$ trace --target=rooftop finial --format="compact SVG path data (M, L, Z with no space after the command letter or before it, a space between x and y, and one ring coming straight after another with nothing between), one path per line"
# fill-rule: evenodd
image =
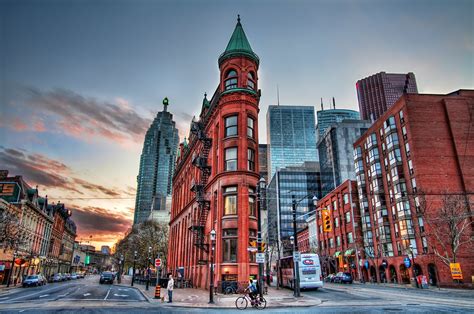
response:
M240 14L238 14L238 19L237 20L239 24L240 22Z
M166 96L163 100L164 109L165 113L167 110L167 106L169 105L169 101L167 97Z

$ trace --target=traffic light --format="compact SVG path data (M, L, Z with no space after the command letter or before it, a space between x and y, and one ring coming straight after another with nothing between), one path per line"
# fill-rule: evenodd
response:
M266 248L266 244L267 243L263 242L261 244L261 252L265 252Z
M252 247L257 247L257 241L249 241L249 246Z
M332 230L332 228L330 210L326 209L325 209L323 210L322 211L322 215L323 231L326 232L331 232Z

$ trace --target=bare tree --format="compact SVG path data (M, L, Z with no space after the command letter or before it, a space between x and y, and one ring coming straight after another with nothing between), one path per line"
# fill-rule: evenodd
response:
M19 246L22 241L22 236L19 216L12 212L7 209L2 209L0 212L0 245L4 250L4 252L8 250L17 250Z
M425 227L425 233L430 239L429 244L432 249L434 254L445 264L449 267L451 263L457 262L460 249L467 247L472 247L474 243L474 229L473 214L470 208L469 200L466 195L445 193L441 197L420 193L415 198L415 203L417 206L418 216L423 218L423 223Z

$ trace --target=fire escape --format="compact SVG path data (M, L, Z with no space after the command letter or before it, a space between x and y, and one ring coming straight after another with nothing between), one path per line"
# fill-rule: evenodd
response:
M200 121L193 121L191 127L191 131L201 143L199 154L194 153L192 157L192 164L200 170L200 173L198 182L194 181L191 185L191 191L196 192L196 200L198 204L198 209L197 213L193 218L192 224L189 228L193 234L193 241L195 246L207 252L210 250L204 234L205 227L210 208L210 200L206 198L205 188L211 172L211 166L208 165L208 158L212 145L212 139L207 137L204 130L204 123Z

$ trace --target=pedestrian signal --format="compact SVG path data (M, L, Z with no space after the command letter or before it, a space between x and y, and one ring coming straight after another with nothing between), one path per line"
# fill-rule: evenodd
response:
M331 218L330 211L326 209L324 210L322 210L322 215L323 231L326 232L331 232L332 230Z

